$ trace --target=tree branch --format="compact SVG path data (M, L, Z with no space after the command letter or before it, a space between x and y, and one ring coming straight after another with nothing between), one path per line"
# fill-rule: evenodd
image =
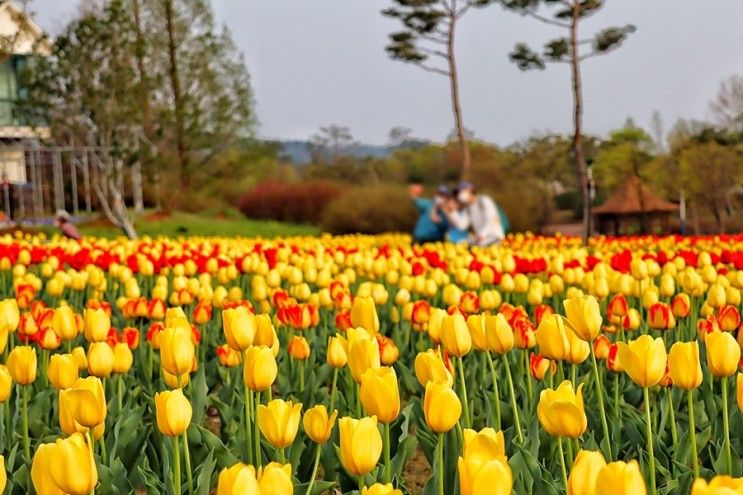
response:
M570 25L562 22L544 17L531 10L524 10L524 14L536 19L544 23L551 25L557 26L565 29L569 29Z
M618 43L604 51L596 51L594 50L589 53L586 54L579 57L578 58L579 61L583 61L587 59L591 58L595 56L602 55L609 53L615 50L621 46L622 45Z
M428 66L420 62L415 62L415 65L428 72L439 74L447 77L450 75L449 71L435 67Z
M448 55L444 52L438 50L430 49L426 47L419 46L418 51L425 53L429 55L436 56L447 59Z

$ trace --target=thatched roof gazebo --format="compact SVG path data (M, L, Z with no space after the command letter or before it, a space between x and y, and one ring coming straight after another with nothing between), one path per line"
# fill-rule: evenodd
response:
M663 199L658 196L635 175L631 175L619 186L603 204L593 209L593 213L597 230L601 233L615 235L633 233L661 233L670 231L670 220L674 215L678 214L679 206Z

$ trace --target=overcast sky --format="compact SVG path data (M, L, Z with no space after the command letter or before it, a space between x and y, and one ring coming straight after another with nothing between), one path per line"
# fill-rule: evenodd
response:
M453 127L447 78L389 59L384 51L388 33L398 29L397 21L383 17L379 11L391 5L391 0L213 0L218 21L227 24L243 52L252 77L262 138L307 139L322 125L337 124L349 126L355 138L366 143L385 144L390 127L412 127L415 137L443 140ZM655 109L660 111L667 130L678 117L703 119L708 117L708 103L715 95L720 81L733 73L743 73L743 0L609 0L605 8L581 28L585 35L608 25L634 24L638 29L618 51L583 63L586 132L600 134L621 126L630 115L638 125L647 126ZM537 132L569 132L571 127L571 99L568 66L559 64L540 72L521 72L506 57L516 42L527 41L540 49L543 42L561 33L561 29L493 7L470 12L462 21L457 45L465 126L483 140L506 145ZM33 0L31 7L43 29L57 33L75 10L75 0Z

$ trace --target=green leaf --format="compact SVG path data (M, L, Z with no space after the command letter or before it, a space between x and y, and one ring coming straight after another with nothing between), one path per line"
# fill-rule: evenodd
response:
M330 481L316 480L311 492L307 491L309 487L309 483L305 483L299 484L294 486L294 495L319 495L329 490L335 486L335 482Z
M206 460L197 468L196 472L198 473L195 481L196 483L196 493L199 495L209 495L211 487L211 482L216 466L216 462L211 451L210 451L207 456Z

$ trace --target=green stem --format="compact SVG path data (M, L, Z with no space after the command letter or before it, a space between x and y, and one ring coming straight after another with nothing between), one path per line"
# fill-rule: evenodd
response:
M331 414L334 409L335 399L338 374L339 371L338 368L334 368L333 378L330 397L329 410Z
M124 392L123 385L123 375L119 374L117 378L117 408L119 416L123 413L123 393Z
M650 491L651 495L656 495L657 491L656 482L655 463L651 417L650 405L648 388L643 388L644 399L645 407L646 425L647 447L649 458L650 482Z
M672 388L668 386L667 391L668 406L670 419L671 429L672 442L674 450L674 453L677 452L678 444L678 440L677 429L675 419L674 402L673 404Z
M688 390L687 395L688 409L690 438L692 450L692 458L695 478L699 478L699 463L697 449L696 432L694 412L693 390Z
M362 414L361 404L360 399L360 384L357 383L356 386L355 402L356 416L357 418L361 418Z
M572 439L568 438L567 441L567 469L570 470L572 469L573 459L574 459L573 446Z
M494 390L493 393L495 416L494 426L496 430L501 431L501 413L499 392L497 376L495 368L490 352L486 351L485 353L490 369L492 377Z
M285 464L286 462L285 450L282 446L282 448L280 448L278 452L279 456L279 461L281 464Z
M255 406L254 437L254 441L255 447L254 452L255 460L255 464L256 470L262 466L262 461L260 445L260 434L258 420L258 408L260 404L260 400L261 392L255 392Z
M613 460L611 445L611 440L609 433L608 425L605 412L603 390L602 382L600 377L592 341L589 345L593 368L599 400L600 415L601 419L604 436L605 446L606 447L609 460Z
M89 428L86 432L86 439L91 457L93 460L94 458L93 443L93 439ZM95 493L95 486L92 486L89 492L89 495L94 495Z
M185 465L188 487L188 491L189 495L193 495L193 485L191 465L190 453L189 449L187 431L183 431L182 437L184 452Z
M182 493L181 486L181 473L179 445L177 436L172 436L173 458L173 479L174 491L175 495L179 495Z
M732 475L732 462L730 440L728 409L728 377L723 377L722 380L723 423L724 433L724 444L726 461L727 473L728 475Z
M391 483L391 472L390 449L390 427L389 423L384 423L384 451L385 473L385 483Z
M305 377L304 368L304 360L300 360L299 363L299 369L300 387L300 391L304 392Z
M103 433L99 440L100 441L101 455L101 459L103 464L106 465L108 464L107 459L107 453L104 436Z
M312 490L315 483L316 477L321 456L321 452L322 446L321 444L317 444L315 457L312 474L310 480L306 493L308 495L312 495Z
M527 400L526 409L529 410L533 398L533 394L532 381L530 370L529 359L528 355L529 353L528 349L524 349L523 354L524 358L523 361L525 368L525 376L527 384Z
M245 430L246 440L246 463L250 464L252 461L252 452L251 429L251 417L252 411L251 402L251 392L246 384L244 388Z
M571 379L574 386L574 387L577 386L577 366L574 362L571 365Z
M614 373L614 381L613 394L614 392L613 401L613 405L615 421L619 421L619 373Z
M23 406L22 414L23 424L24 446L24 452L28 462L31 462L30 443L28 428L28 393L29 385L23 386L22 401L22 408Z
M365 482L363 474L357 477L358 482L359 494L361 494L362 493L365 486Z
M444 436L443 432L438 434L437 455L437 461L436 459L437 469L438 495L444 495L444 477L443 458Z
M558 445L559 451L561 472L565 489L565 495L570 493L568 484L568 480L564 452L563 448L562 437L558 437Z
M457 361L459 372L461 389L462 393L462 399L464 422L464 428L471 428L471 420L469 412L469 408L465 376L464 374L463 357L459 357Z
M517 406L515 390L511 373L510 366L505 354L502 354L501 357L506 373L509 389L513 414L513 420L515 425L519 443L523 444L523 435L520 423L518 406Z

